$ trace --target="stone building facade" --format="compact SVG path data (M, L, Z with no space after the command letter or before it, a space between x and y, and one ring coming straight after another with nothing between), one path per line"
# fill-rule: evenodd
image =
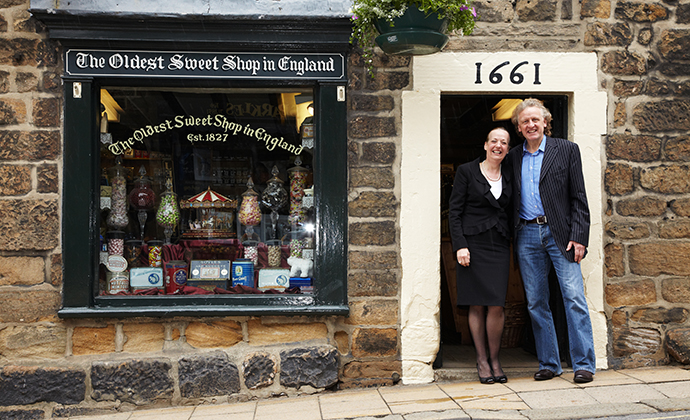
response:
M418 89L425 59L376 55L374 79L369 78L356 50L348 57L348 205L348 258L347 289L349 316L302 316L59 318L62 299L63 167L63 51L40 22L31 16L29 0L0 0L0 227L0 417L35 419L169 405L224 402L322 391L335 387L363 387L434 380L431 364L438 348L438 289L420 301L406 277L415 276L404 259L419 244L409 239L407 229L420 221L408 218L411 199L406 158L405 95ZM593 285L589 290L599 331L597 354L600 369L690 362L690 261L690 146L690 4L681 2L634 2L599 0L477 1L480 18L476 31L470 37L453 37L439 59L458 53L530 53L589 54L596 57L594 75L599 91L605 98L605 127L599 138L601 154L589 157L600 185L587 185L600 193L589 197L600 242L590 249ZM431 278L438 278L436 242L432 242ZM434 191L437 171L424 181Z

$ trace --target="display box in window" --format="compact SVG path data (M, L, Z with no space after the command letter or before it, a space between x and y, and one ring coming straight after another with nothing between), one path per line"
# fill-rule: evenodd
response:
M292 277L289 280L289 288L299 287L302 293L313 293L313 283L312 278Z
M270 290L268 289L285 290L289 285L290 270L281 268L264 268L259 271L258 286L259 290Z
M182 224L182 236L185 238L233 238L237 236L233 225L234 213L237 207L237 200L226 197L212 190L209 186L208 189L188 199L184 199L180 201L180 207L184 215L186 222Z
M165 290L163 273L163 269L160 267L135 267L130 269L130 288L132 292L154 288L158 289L162 294Z
M188 285L202 288L208 290L212 290L216 287L223 289L227 289L230 272L230 260L194 260L190 262L189 276L187 283Z
M230 275L230 260L192 260L190 266L189 279L229 279Z

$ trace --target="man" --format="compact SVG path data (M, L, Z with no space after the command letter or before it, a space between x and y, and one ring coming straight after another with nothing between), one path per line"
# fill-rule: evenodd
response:
M595 357L591 324L584 292L583 280L579 263L584 258L588 241L590 220L579 149L575 143L550 137L551 114L540 100L529 98L518 105L513 114L512 121L520 135L526 139L522 147L516 147L509 153L508 160L513 170L515 241L516 254L523 281L534 334L540 370L533 376L537 380L548 380L562 373L556 332L549 304L548 275L552 261L557 275L564 302L575 383L592 382L595 371Z

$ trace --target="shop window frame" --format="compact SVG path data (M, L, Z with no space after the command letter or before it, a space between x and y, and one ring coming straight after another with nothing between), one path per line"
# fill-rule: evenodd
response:
M63 308L57 313L62 318L88 317L277 315L344 315L348 314L347 295L347 144L346 103L338 92L346 87L346 81L303 81L299 86L310 85L314 91L316 149L314 171L316 220L316 238L314 294L252 295L146 296L98 296L99 190L100 167L98 133L99 94L101 86L109 85L160 87L173 87L177 85L207 87L286 87L297 83L278 80L255 82L194 80L153 80L146 78L101 78L64 76L63 80L64 90L64 122L62 234L63 260Z

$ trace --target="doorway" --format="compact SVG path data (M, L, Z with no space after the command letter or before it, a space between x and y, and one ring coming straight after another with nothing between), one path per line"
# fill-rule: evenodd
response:
M441 94L441 111L440 152L441 163L441 339L439 355L434 364L434 368L455 369L474 368L475 358L473 345L467 323L467 308L455 307L455 262L448 227L448 205L457 166L485 155L483 145L488 131L498 127L506 128L511 136L511 147L522 147L523 140L519 137L510 119L514 108L525 95L471 95ZM526 306L521 276L512 261L505 309L506 319L502 342L502 362L505 369L513 372L517 369L536 369L536 351ZM551 305L559 341L561 358L564 366L569 366L570 362L565 316L558 284L553 269L550 277ZM552 137L568 138L568 97L564 95L531 95L543 101L545 105L552 113Z
M495 52L450 52L414 57L412 61L412 84L409 90L401 91L400 180L400 202L399 225L401 278L400 285L400 341L403 384L430 383L438 376L432 365L438 353L440 340L441 282L440 236L441 226L440 201L440 145L441 95L451 94L474 95L490 94L531 96L564 95L568 97L568 138L580 145L591 219L588 257L582 263L585 291L592 322L598 369L607 369L608 327L604 301L603 234L602 217L605 205L603 200L602 137L606 132L607 118L612 111L607 109L608 99L599 79L599 61L596 53L558 52L499 51ZM504 65L507 61L525 77L509 77L511 70ZM503 73L503 77L488 77L491 72Z

